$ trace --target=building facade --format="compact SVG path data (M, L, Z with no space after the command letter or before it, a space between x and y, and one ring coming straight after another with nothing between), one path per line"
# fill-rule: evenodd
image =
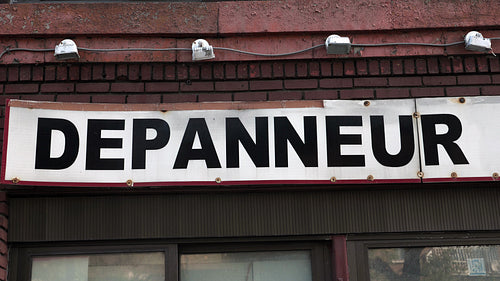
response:
M0 4L0 104L2 108L3 152L0 209L0 280L280 280L463 280L500 278L499 166L495 145L482 145L483 131L496 132L494 116L479 108L471 114L477 139L471 141L472 151L485 150L474 164L467 152L467 163L477 165L481 175L461 176L473 169L451 156L453 147L465 148L460 134L447 142L438 136L450 136L451 125L443 132L433 131L436 150L423 155L420 131L415 131L414 152L408 156L418 166L409 172L412 178L380 176L360 167L349 180L336 173L321 179L289 180L293 172L277 169L279 152L268 158L276 166L265 174L273 180L256 176L244 182L224 182L225 177L198 181L192 172L177 182L116 183L111 170L103 174L103 182L95 184L100 172L85 174L90 183L81 184L70 181L65 167L56 171L60 179L54 182L5 176L10 159L19 157L21 166L33 167L35 156L26 158L19 148L7 159L7 149L20 139L5 140L17 128L24 128L27 118L13 124L14 108L23 101L38 101L24 107L32 109L43 103L63 110L80 103L86 109L93 103L105 114L117 110L170 111L214 108L221 113L247 106L253 110L272 109L287 117L288 109L306 108L301 116L308 116L308 108L331 103L347 112L387 102L388 106L369 115L383 116L403 103L422 104L422 111L408 112L426 115L423 104L441 100L467 104L486 101L492 109L500 92L500 59L493 54L500 45L499 3L493 0L435 1L292 1L152 2L124 3L40 2ZM284 138L285 152L295 159L308 156L306 130L297 129ZM54 55L54 47L64 39L72 39L78 47L79 58L60 61ZM464 36L472 30L491 40L491 50L472 51L465 48ZM349 53L329 54L324 41L333 33L350 39ZM216 58L197 61L192 60L192 42L204 38L213 48ZM438 153L450 163L445 175L430 176L441 166L423 162ZM374 138L375 130L369 128L362 140L344 139L342 145L358 145ZM190 155L186 161L203 159L200 174L211 167L205 156ZM403 140L408 135L387 133L385 139ZM365 134L346 130L335 134L339 137ZM360 152L346 148L337 154L354 156ZM316 152L321 164L329 152ZM397 150L385 151L390 159L399 155ZM190 152L207 145L191 143ZM96 143L101 148L113 148L113 144ZM308 160L296 160L306 170ZM230 161L219 155L223 167ZM438 111L449 112L437 102ZM201 128L192 137L200 139Z

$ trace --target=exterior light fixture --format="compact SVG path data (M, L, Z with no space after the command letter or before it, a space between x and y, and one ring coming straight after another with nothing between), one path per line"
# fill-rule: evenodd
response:
M79 59L80 57L78 53L77 45L74 41L69 39L66 39L62 41L61 40L60 44L56 45L54 55L57 60L62 60Z
M465 48L468 50L473 51L482 52L486 53L491 51L491 40L482 36L482 34L476 31L470 31L465 37Z
M192 60L194 61L210 59L215 58L215 55L213 51L213 48L206 40L202 39L197 39L199 40L194 41L192 45Z
M325 44L326 48L327 54L347 54L349 53L351 49L351 45L350 41L348 37L342 37L338 35L330 35L326 40Z

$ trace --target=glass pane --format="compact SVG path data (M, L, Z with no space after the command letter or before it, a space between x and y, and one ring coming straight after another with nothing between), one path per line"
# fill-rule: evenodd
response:
M31 281L127 281L132 280L137 281L141 280L154 281L165 281L165 259L163 251L156 253L128 253L65 256L37 257L33 258L32 273Z
M181 256L181 281L284 281L312 281L311 264L311 257L309 251L273 251L271 252L219 253L201 254L189 254Z
M485 281L500 280L500 246L463 246L441 247L407 248L369 249L370 280L374 281L440 281L444 280L449 281L455 281L480 280Z

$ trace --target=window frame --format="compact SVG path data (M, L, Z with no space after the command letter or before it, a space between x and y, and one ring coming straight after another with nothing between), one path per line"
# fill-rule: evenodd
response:
M8 280L27 281L31 280L33 257L63 256L80 255L127 253L136 253L163 252L165 255L165 276L166 280L176 280L171 278L177 278L177 245L173 244L151 245L87 245L89 246L75 244L70 246L58 246L50 247L45 245L41 247L24 247L12 248L9 252L9 275Z
M347 243L347 250L348 262L350 270L350 277L349 281L363 281L370 280L368 253L369 249L398 248L440 247L453 246L479 246L500 245L500 233L496 232L486 232L484 233L431 233L409 234L384 234L354 235L348 236Z
M238 252L279 251L286 251L309 250L311 254L311 261L312 281L323 281L332 280L333 270L331 264L332 256L331 241L281 241L257 242L249 240L244 242L224 241L210 242L198 241L187 243L160 243L156 241L144 241L142 245L137 242L93 242L60 242L37 244L39 243L25 243L12 245L9 251L9 264L8 281L31 281L32 262L34 257L47 256L55 256L97 254L128 253L165 252L165 279L171 281L180 281L180 260L182 254L192 254Z

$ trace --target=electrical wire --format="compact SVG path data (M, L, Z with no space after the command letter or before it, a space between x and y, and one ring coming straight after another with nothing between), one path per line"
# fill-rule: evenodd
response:
M396 46L416 46L439 47L448 47L463 44L463 41L444 44L422 43L410 43L404 42L384 43L362 44L351 44L351 47L373 47ZM213 47L214 50L217 50L233 52L249 55L268 57L278 57L295 55L325 46L324 43L304 49L287 53L275 54L269 54L252 52L224 47ZM111 49L97 49L78 47L77 49L82 51L97 52L110 52L133 51L192 51L192 48L165 48L161 49L149 48L133 48ZM55 49L40 49L18 48L6 48L0 55L0 60L5 54L16 51L41 52L53 52ZM500 40L500 37L495 37L488 39L492 40Z

